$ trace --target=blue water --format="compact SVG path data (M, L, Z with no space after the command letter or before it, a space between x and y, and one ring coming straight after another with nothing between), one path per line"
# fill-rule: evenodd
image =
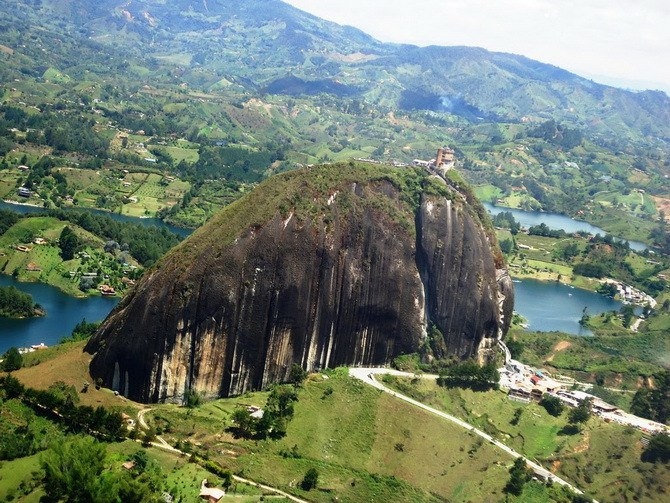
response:
M528 330L537 331L558 331L576 335L591 335L590 331L580 326L579 321L586 306L588 315L592 316L609 311L617 311L624 305L617 300L589 291L554 282L548 282L531 279L514 280L515 300L515 310L527 320Z
M84 318L90 322L103 320L120 299L113 297L100 297L76 298L64 294L54 287L41 283L20 283L10 276L0 274L0 285L5 286L12 285L19 289L32 295L34 301L42 306L46 311L46 316L26 319L14 319L0 318L0 354L4 353L9 347L24 347L43 342L50 347L65 336L70 335L74 326Z
M603 236L608 233L603 229L583 221L576 220L567 216L555 213L532 211L526 211L522 210L496 206L489 203L482 203L490 214L495 215L502 212L510 212L521 225L526 228L544 223L552 230L563 230L568 233L585 232L595 235L599 234ZM646 244L635 241L628 241L631 249L638 251L642 251L648 248Z

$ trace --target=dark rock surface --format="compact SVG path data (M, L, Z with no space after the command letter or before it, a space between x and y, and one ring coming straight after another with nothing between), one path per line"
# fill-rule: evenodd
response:
M378 179L352 183L348 178L314 196L323 212L307 218L296 209L283 216L278 210L266 221L231 230L230 220L264 200L252 196L215 218L169 254L145 276L108 317L85 349L95 354L91 364L92 375L132 399L144 402L180 400L189 388L210 397L235 395L286 379L293 362L309 370L342 365L372 365L388 363L397 354L415 352L426 346L426 326L431 322L445 336L432 347L437 356L489 358L491 349L508 328L513 302L511 282L504 272L496 271L489 236L462 198L420 194L415 208L407 204L400 189L390 180ZM301 193L312 189L303 183Z

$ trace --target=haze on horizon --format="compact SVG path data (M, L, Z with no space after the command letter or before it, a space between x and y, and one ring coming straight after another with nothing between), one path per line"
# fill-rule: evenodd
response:
M670 93L670 3L665 0L641 0L634 2L626 0L503 0L496 2L480 0L387 0L382 3L377 0L284 0L291 5L322 18L358 28L383 42L407 43L421 46L432 45L452 46L461 45L482 47L491 51L514 53L557 66L600 83L636 90L657 89Z

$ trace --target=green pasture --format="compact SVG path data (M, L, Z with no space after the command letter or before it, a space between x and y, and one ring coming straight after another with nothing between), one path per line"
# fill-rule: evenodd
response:
M490 185L481 185L474 187L475 194L480 200L493 203L503 196L502 190L495 186L488 184Z
M171 156L175 164L177 164L182 161L192 164L198 161L199 157L197 148L189 148L177 146L170 146L162 147L152 146L152 149L163 151Z

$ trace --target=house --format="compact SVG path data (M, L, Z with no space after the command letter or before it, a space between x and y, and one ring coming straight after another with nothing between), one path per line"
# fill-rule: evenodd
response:
M21 171L26 171L30 169L30 167L25 165L19 165L18 168Z
M199 497L204 500L210 503L216 503L220 500L225 496L225 491L221 489L214 487L208 487L207 479L203 479L200 489Z
M31 248L23 245L17 245L16 248L16 250L23 252L27 252L26 253L31 251Z
M263 409L259 407L255 406L249 406L248 405L247 410L248 411L250 416L257 419L261 419L263 417L264 413Z
M41 237L38 237L33 240L33 242L34 244L41 245L47 244L47 240Z
M35 262L31 262L27 264L26 269L27 271L32 272L37 272L41 271L41 269L38 264L34 263Z
M42 342L39 344L29 346L31 347L29 348L33 351L44 349L48 348L46 347L49 347Z
M33 194L32 193L28 188L22 186L21 188L20 186L17 192L19 196L24 197L29 197Z
M104 296L108 296L115 295L116 293L114 288L108 285L104 284L103 284L99 286L99 290L102 295Z
M127 470L132 470L135 466L135 462L133 461L127 461L122 464L122 467Z

